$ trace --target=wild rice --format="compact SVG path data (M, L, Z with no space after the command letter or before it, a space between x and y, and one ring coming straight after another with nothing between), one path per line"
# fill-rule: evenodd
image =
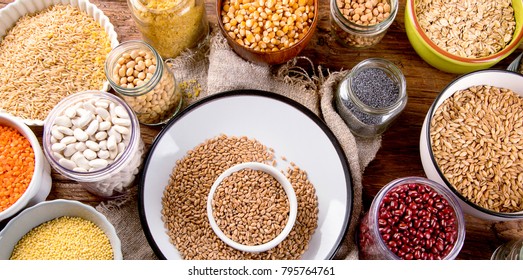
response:
M23 16L17 22L6 34L0 43L0 109L25 119L44 120L50 110L64 97L73 93L86 90L101 90L105 79L104 68L105 59L111 48L108 36L101 26L91 17L77 8L67 5L54 5L40 12Z
M162 218L171 241L184 259L298 259L307 250L309 242L317 226L318 212L317 198L314 187L307 178L307 173L294 164L285 172L296 193L298 204L298 213L296 223L289 235L284 241L274 248L266 252L260 253L248 253L240 251L228 246L217 237L210 226L206 213L206 201L211 186L219 175L228 168L238 163L254 161L270 164L275 158L274 153L257 140L243 137L221 135L203 142L187 153L185 157L177 161L169 182L164 191L162 199Z

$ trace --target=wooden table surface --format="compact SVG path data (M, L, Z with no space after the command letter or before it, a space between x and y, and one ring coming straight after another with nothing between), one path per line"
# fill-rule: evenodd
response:
M419 154L419 138L423 120L431 104L440 91L458 75L441 72L427 64L415 53L406 36L404 22L405 0L400 0L398 15L382 41L374 47L362 50L349 49L342 46L333 39L329 27L329 0L320 0L320 21L316 32L310 43L301 54L307 56L316 64L334 71L349 69L366 58L377 57L388 59L400 67L406 77L408 96L408 105L397 120L383 136L382 146L376 157L367 168L363 176L363 197L365 209L369 206L374 195L386 184L396 178L408 176L425 176ZM489 259L496 247L510 239L523 237L523 222L493 222L479 219L466 215L466 241L457 259ZM107 15L113 24L121 42L141 38L136 28L125 0L91 0ZM77 184L68 180L53 171L53 185L48 199L64 198L77 200L94 206L100 202L99 198L85 191ZM142 136L147 148L161 128L142 127ZM206 0L207 17L211 23L216 24L215 0ZM521 45L519 50L492 68L505 69L522 50ZM11 2L13 0L0 0L0 9ZM36 135L41 135L41 128L35 128Z

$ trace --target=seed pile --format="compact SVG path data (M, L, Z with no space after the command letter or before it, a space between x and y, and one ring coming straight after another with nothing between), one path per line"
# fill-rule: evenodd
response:
M221 19L224 25L224 28L228 35L240 44L257 51L268 52L281 50L293 46L305 36L311 27L315 12L313 0L224 0L221 15Z
M34 172L35 164L35 159L34 152L29 141L15 129L11 127L0 125L0 213L12 205L21 197L28 187L31 181Z
M274 152L253 138L220 135L198 145L177 162L162 198L162 217L171 241L176 247L184 259L298 259L308 247L308 243L317 226L318 212L317 200L314 186L308 181L306 172L295 165L286 172L296 194L298 203L298 213L296 223L289 235L284 241L271 250L261 253L248 253L236 250L222 242L215 234L208 221L206 213L207 196L212 185L219 175L228 168L236 164L252 161L270 163L274 160Z
M337 0L336 2L338 7L346 19L347 19L359 25L374 25L379 23L383 21L390 16L391 9L390 0Z
M111 260L114 258L112 248L109 239L101 229L91 221L78 217L63 216L46 222L34 228L21 238L15 246L10 259L13 260Z
M77 8L67 5L54 5L40 12L22 17L0 42L0 109L25 119L44 120L50 110L64 97L73 93L86 90L101 90L105 79L104 68L104 62L111 48L108 36L101 26L92 18Z
M523 99L511 90L489 86L475 86L455 93L437 108L430 125L430 135L432 143L432 149L436 162L447 179L462 195L474 203L484 208L499 212L515 212L523 210L523 147Z
M287 223L290 209L289 202L285 192L282 186L274 177L267 173L260 171L249 169L245 169L233 173L224 179L215 192L212 203L213 211L213 216L218 226L224 233L227 237L241 244L254 246L269 242L279 235Z
M492 55L503 49L512 39L516 24L514 11L511 0L416 0L415 5L415 12L421 27L430 40L444 50L455 55L468 58L480 58Z
M388 76L386 72L378 68L368 68L362 70L355 75L352 80L352 90L357 98L364 104L372 108L378 109L390 107L398 101L399 95L399 86L393 79ZM379 124L382 120L381 115L372 115L365 112L360 109L349 99L344 99L343 102L352 113L361 121L366 124L373 125Z

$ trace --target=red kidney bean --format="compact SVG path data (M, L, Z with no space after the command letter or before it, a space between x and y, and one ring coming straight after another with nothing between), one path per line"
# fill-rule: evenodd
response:
M442 259L451 251L457 236L457 225L454 211L445 198L428 186L421 184L409 184L398 186L390 190L384 197L378 211L378 226L381 237L392 252L402 259Z

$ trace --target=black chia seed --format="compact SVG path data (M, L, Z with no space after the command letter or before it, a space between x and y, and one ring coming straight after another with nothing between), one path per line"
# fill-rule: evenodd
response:
M362 70L353 77L352 82L352 90L359 100L366 105L372 108L378 109L388 107L396 103L399 97L399 87L397 83L386 74L386 72L378 68L368 68ZM344 105L362 122L369 125L376 125L381 123L382 117L378 115L371 115L359 110L350 99L346 100L343 100Z

